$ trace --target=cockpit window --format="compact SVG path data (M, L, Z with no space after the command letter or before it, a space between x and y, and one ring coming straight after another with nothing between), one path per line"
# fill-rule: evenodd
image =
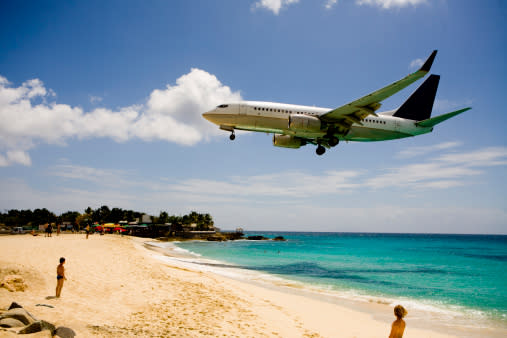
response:
M223 104L216 107L219 108L225 108L229 106L227 104Z

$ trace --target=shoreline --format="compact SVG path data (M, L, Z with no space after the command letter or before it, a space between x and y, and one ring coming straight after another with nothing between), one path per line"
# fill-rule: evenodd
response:
M392 307L382 304L366 304L365 310L349 306L342 299L335 303L296 292L284 286L268 287L185 266L181 262L182 257L169 257L160 251L147 249L144 244L155 240L112 235L90 236L88 240L81 234L64 234L50 238L21 235L0 237L0 278L7 272L15 272L24 278L28 287L25 292L10 292L0 287L0 308L6 308L14 300L35 316L60 326L70 327L80 336L100 337L165 336L195 337L208 336L273 337L368 337L388 336L393 319ZM406 337L463 337L465 332L457 329L453 334L433 331L419 327L408 311ZM58 259L61 255L67 259L65 268L67 277L60 299L51 299L56 285L55 271ZM482 336L500 336L496 330L482 329ZM6 331L0 331L0 336L8 336ZM51 308L36 304L49 304Z
M433 331L447 334L451 336L459 331L459 337L484 337L484 330L489 330L492 337L503 337L507 332L507 327L505 322L487 317L483 318L468 318L466 311L475 312L475 310L462 307L455 309L445 309L413 299L398 299L354 292L340 291L289 279L283 276L275 275L262 271L246 269L227 262L205 257L177 246L178 241L174 242L162 242L155 240L144 243L147 249L156 251L169 258L172 264L176 264L189 269L197 269L201 271L215 273L228 278L284 293L298 295L328 303L346 307L352 310L367 313L374 313L374 318L387 323L391 318L392 308L399 303L410 308L408 320L415 327L422 329L431 327ZM457 317L460 321L457 325L454 321ZM446 320L442 320L441 315L447 316ZM451 321L455 324L445 324ZM163 245L155 245L159 242ZM498 330L498 335L494 332Z

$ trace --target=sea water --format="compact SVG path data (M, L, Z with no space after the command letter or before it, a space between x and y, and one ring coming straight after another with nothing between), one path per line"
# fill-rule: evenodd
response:
M282 236L288 241L257 241L247 240L220 242L191 241L178 243L177 246L200 256L229 263L231 267L262 272L314 287L359 297L369 296L396 302L410 303L416 307L428 307L435 311L458 314L464 322L469 321L481 323L484 319L498 323L503 327L507 327L507 236L481 235L398 234L356 233L304 233L282 232L254 232L245 235L262 235L268 237Z

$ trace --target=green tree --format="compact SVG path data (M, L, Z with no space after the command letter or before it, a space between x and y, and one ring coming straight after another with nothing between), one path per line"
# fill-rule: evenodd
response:
M163 211L161 211L158 218L158 223L161 224L169 223L169 216L167 212Z
M60 221L63 222L70 222L74 225L76 224L76 220L79 215L80 217L80 213L76 211L68 211L60 215Z

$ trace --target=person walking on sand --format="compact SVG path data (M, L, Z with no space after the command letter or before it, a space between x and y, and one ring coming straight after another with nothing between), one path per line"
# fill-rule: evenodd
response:
M59 261L60 261L60 263L57 267L57 280L56 293L56 297L59 298L61 293L62 287L63 289L64 280L66 280L65 273L64 265L65 263L65 258L63 257L61 257Z
M401 305L397 305L394 309L394 315L395 315L397 319L392 323L391 334L390 332L389 338L402 338L406 324L404 320L402 318L406 316L407 312L405 308Z
M88 224L85 229L86 231L86 238L87 240L90 232L90 227Z

